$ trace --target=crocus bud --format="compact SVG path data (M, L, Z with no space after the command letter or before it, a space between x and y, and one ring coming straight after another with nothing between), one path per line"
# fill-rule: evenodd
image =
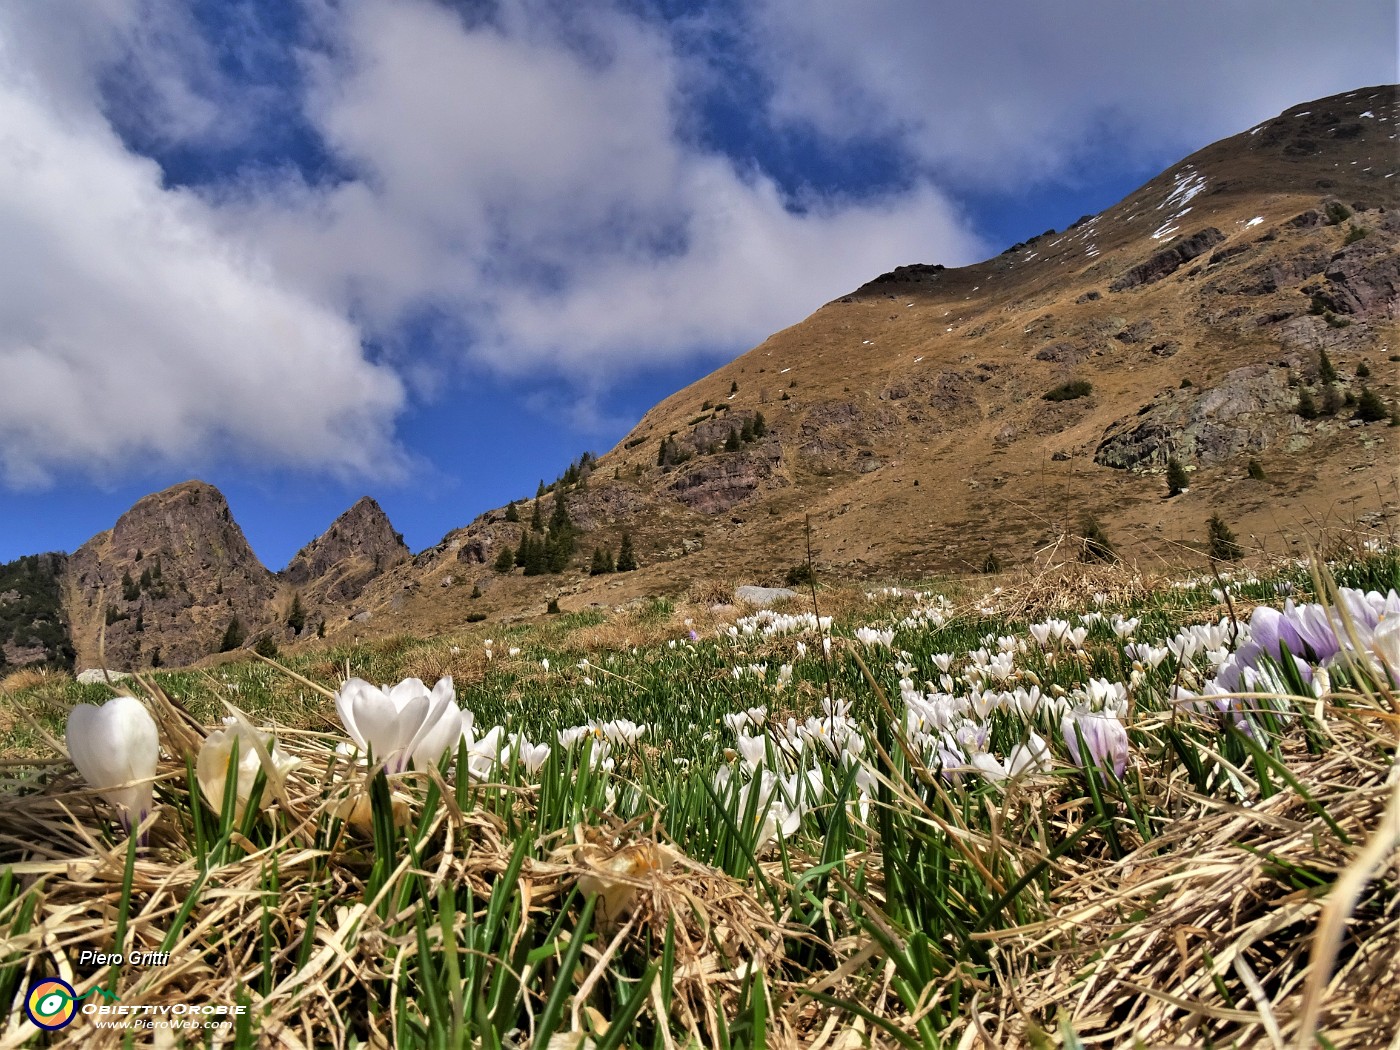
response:
M240 819L252 791L258 770L263 768L270 788L262 797L261 808L265 808L281 793L284 776L300 764L299 760L291 758L279 749L272 734L259 733L239 717L225 719L225 727L210 734L201 747L196 762L196 776L202 792L215 812L222 812L228 767L231 760L234 741L238 744L238 769L236 787L235 816Z
M140 825L154 807L152 783L159 757L159 737L154 719L142 702L132 696L117 696L100 707L87 704L77 705L70 714L66 729L66 744L70 756L81 775L115 809L126 830Z

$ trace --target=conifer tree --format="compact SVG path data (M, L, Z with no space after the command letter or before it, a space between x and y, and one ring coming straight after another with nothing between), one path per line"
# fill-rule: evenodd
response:
M505 514L505 520L508 522L519 522L520 518L516 502L512 499L507 508Z
M748 419L743 425L740 434L740 438L743 443L750 443L756 438L752 419Z
M738 429L731 428L725 444L725 450L729 452L738 451L741 447L741 441Z
M1306 420L1316 419L1319 413L1316 403L1310 391L1305 388L1300 391L1296 410L1299 417Z
M1083 519L1081 526L1082 545L1079 560L1086 562L1111 562L1117 560L1117 553L1096 517L1089 515Z
M623 533L618 554L615 563L616 571L620 572L633 571L638 567L631 539L629 533Z
M753 428L753 434L756 439L764 437L767 432L766 422L762 412L757 412L754 417L752 422Z
M1338 377L1337 373L1325 349L1319 351L1318 371L1319 379L1324 383L1332 383L1337 381Z
M537 496L533 505L530 527L533 532L543 532L544 528L542 516L541 515L539 497Z
M572 531L572 522L568 513L563 487L561 486L556 493L549 525L551 532L562 533Z
M1216 512L1208 521L1209 555L1212 560L1227 561L1237 561L1243 554L1243 550L1235 535L1220 515Z
M553 574L562 573L567 566L569 557L572 552L572 543L565 534L551 531L544 544L544 557L545 567L548 572Z
M1189 479L1184 467L1177 458L1171 457L1168 461L1166 472L1166 481L1168 488L1168 497L1174 497L1189 488Z
M306 615L299 593L295 593L286 621L296 635L300 635L306 626Z
M1386 419L1388 415L1385 404L1378 394L1371 387L1363 385L1361 394L1357 402L1357 409L1355 418L1364 422L1376 422Z
M548 569L546 542L543 538L528 536L525 541L526 545L525 553L522 563L525 576L534 576L543 574Z
M516 559L514 550L509 545L503 545L495 560L494 567L498 573L508 573L514 568Z
M604 549L600 547L595 547L592 554L590 569L590 576L595 576L607 573L611 570L608 565L608 556Z
M246 637L244 629L239 618L235 615L228 625L221 639L219 647L219 652L227 652L239 648L243 643Z

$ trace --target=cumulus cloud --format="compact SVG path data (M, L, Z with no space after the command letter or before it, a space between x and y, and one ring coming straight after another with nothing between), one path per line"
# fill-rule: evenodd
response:
M1111 140L1119 166L1175 157L1306 98L1393 76L1394 9L1368 0L1346 9L1348 24L1371 20L1375 31L1333 33L1334 5L1246 0L1183 14L1182 6L1093 0L1051 6L1024 0L989 17L985 5L929 5L918 0L760 0L742 6L752 51L709 55L686 28L634 4L511 0L488 6L417 0L303 0L293 9L269 2L221 37L178 0L50 0L0 8L0 420L0 477L11 485L40 483L57 471L119 472L126 465L224 458L353 474L392 473L404 464L393 435L406 384L427 388L466 364L512 374L566 376L580 393L579 419L590 416L612 378L639 365L741 350L884 270L913 261L965 264L987 253L949 191L1058 178L1098 158ZM824 146L881 141L914 160L900 188L844 196L794 192L753 161L724 153L724 134L702 136L699 94L744 59L769 87L753 123L781 135L815 128ZM183 189L141 151L220 157ZM295 48L259 19L295 10Z
M197 467L216 458L345 474L384 476L401 471L404 459L392 440L392 421L404 401L401 383L392 372L365 359L357 329L338 313L288 288L257 254L219 233L208 206L188 191L165 188L158 165L128 151L82 88L88 72L74 40L40 48L16 23L0 25L0 240L6 247L0 267L0 479L14 487L44 485L59 471L110 477L137 464ZM86 28L103 41L110 24L96 20ZM114 3L93 8L103 17L123 14Z
M926 3L922 0L757 0L748 6L756 61L772 78L774 119L801 122L837 139L876 134L892 137L933 170L961 182L1008 186L1065 175L1084 163L1164 163L1309 99L1394 79L1397 14L1393 0L1364 0L1341 7L1318 0L1233 0L1227 3L1123 3L1119 0L1073 0L1064 4L1021 0L995 5Z
M770 177L688 142L681 133L687 61L661 29L605 6L589 7L563 23L544 4L504 4L499 19L471 26L435 2L356 0L326 30L333 47L310 62L308 114L333 152L357 177L331 187L260 183L226 212L230 226L274 253L282 269L381 330L425 305L454 312L469 330L473 357L510 373L545 368L604 374L717 346L742 349L885 269L914 260L969 262L983 250L948 199L928 185L873 200L787 200Z

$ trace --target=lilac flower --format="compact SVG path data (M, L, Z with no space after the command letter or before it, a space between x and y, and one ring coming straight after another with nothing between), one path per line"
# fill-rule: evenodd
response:
M1105 711L1092 711L1081 705L1062 718L1061 732L1073 761L1082 767L1087 766L1080 748L1080 737L1088 749L1088 759L1093 765L1101 766L1107 761L1111 762L1115 776L1121 778L1125 770L1129 751L1129 741L1126 729L1115 714Z

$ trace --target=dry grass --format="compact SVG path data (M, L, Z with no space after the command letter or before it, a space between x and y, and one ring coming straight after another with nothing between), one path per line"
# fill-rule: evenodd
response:
M12 672L0 680L0 693L16 695L24 691L41 688L52 685L61 685L71 681L71 676L64 672L46 668L24 667Z
M1081 864L1078 875L1060 888L1054 916L1043 922L984 935L1000 946L1001 994L990 996L999 1018L984 1046L1034 1046L1049 1018L1067 1022L1088 1046L1182 1047L1207 1045L1311 1047L1312 1025L1305 1019L1308 983L1313 976L1325 986L1319 1025L1333 1048L1395 1047L1400 1027L1400 763L1393 763L1395 733L1378 720L1369 725L1343 723L1334 746L1321 756L1295 753L1289 767L1312 798L1288 788L1247 808L1191 796L1192 809L1161 835L1115 864ZM1364 888L1348 913L1345 936L1335 959L1320 946L1319 924L1347 873L1362 868Z

